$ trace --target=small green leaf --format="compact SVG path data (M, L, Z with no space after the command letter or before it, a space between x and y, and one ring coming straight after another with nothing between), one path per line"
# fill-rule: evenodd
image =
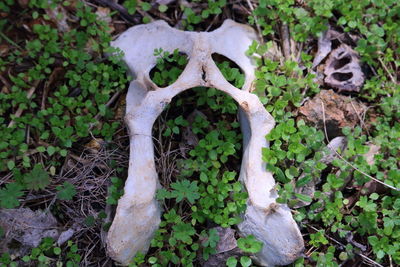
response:
M62 157L66 157L67 155L67 150L63 149L59 151L59 152Z
M247 256L241 256L240 261L241 265L244 267L248 267L250 266L252 262L250 258Z
M307 175L304 177L299 179L296 183L296 187L298 188L303 186L307 184L312 180L312 176L311 175Z
M217 155L218 157L217 151L213 150L209 151L208 155L210 159L214 161L217 160Z
M206 174L203 172L201 172L200 175L200 180L205 183L209 182L208 181L208 178Z
M22 196L23 196L22 187L21 185L14 182L14 183L7 184L4 188L0 190L0 207L7 208L11 209L16 207L19 206L19 202L18 198Z
M154 264L157 263L157 258L155 257L150 257L148 260L148 261L150 264Z
M53 250L53 251L55 255L60 255L61 253L61 248L57 247L56 246Z
M42 153L46 151L46 148L42 146L39 146L35 149L37 149L37 151Z
M378 194L374 192L375 193L372 193L369 197L371 198L369 199L376 200L380 197L379 196Z
M238 262L236 258L232 256L231 257L230 256L226 262L226 266L229 267L236 267Z
M141 4L140 4L143 11L149 11L152 7L150 3L145 2L141 2Z
M57 197L62 200L72 200L76 193L76 191L74 187L71 183L67 182L64 182L62 186L57 186L56 188L58 191Z
M13 161L8 161L7 164L8 169L11 170L15 167L15 162Z
M145 18L144 16L142 20L144 24L149 23L150 23L151 19L149 16L145 16Z
M203 235L206 240L203 242L203 246L207 247L214 248L216 247L220 238L218 232L215 228L208 230L208 236L204 231Z
M345 252L341 252L339 255L339 259L342 261L346 261L348 258L348 254Z
M347 127L345 127L342 129L342 133L347 136L348 134L349 136L351 132L351 128L346 126Z
M56 151L56 148L52 146L48 146L47 149L47 153L50 155L48 156L52 156Z
M194 227L187 223L178 223L172 227L174 232L173 233L174 238L183 242L190 245L193 241L191 237L192 236L196 234Z
M84 223L89 227L90 227L94 225L96 220L95 220L94 216L89 216L85 218Z
M163 13L167 11L168 10L168 6L163 4L161 4L160 6L159 4L159 8L158 6L159 11Z
M156 194L156 198L159 200L170 199L172 197L171 192L170 192L163 188L161 188L157 190Z
M259 252L262 248L263 247L263 243L259 241L252 235L248 235L247 237L243 238L239 238L237 242L238 247L244 252L249 253L255 253Z
M307 202L308 203L312 201L312 198L309 196L303 194L295 193L294 195L300 200L304 202Z

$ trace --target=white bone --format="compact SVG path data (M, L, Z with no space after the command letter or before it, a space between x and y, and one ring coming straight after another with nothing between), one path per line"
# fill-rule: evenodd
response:
M199 86L213 87L226 93L236 100L239 105L244 143L244 154L239 178L244 184L249 196L246 212L243 216L243 221L238 227L242 235L252 234L264 243L263 250L254 257L263 266L269 266L292 263L304 249L303 239L288 207L276 203L277 194L274 188L275 182L270 172L266 171L266 167L262 160L262 147L269 147L265 137L275 125L274 119L265 109L256 95L249 92L254 78L254 67L249 57L245 56L245 52L256 36L252 28L227 19L220 28L211 32L187 32L176 30L163 21L158 21L144 25L134 26L122 34L112 45L121 49L124 53L124 60L135 77L129 87L127 95L126 121L130 132L130 152L128 176L124 189L124 196L119 200L115 217L108 234L107 247L111 257L122 264L127 265L137 252L147 252L152 238L160 223L161 210L155 198L156 191L160 186L155 168L152 134L153 123L173 97L187 89ZM151 81L149 73L156 64L156 58L152 53L159 48L171 52L176 49L188 55L189 62L176 82L164 88L160 88ZM245 72L246 79L242 90L236 88L226 81L211 57L212 53L218 53L232 60Z

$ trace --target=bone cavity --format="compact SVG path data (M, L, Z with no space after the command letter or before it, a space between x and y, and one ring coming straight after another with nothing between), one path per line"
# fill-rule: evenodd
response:
M364 75L361 69L358 54L349 45L343 44L332 51L328 59L327 58L326 66L324 72L326 76L325 81L326 84L342 91L354 91L358 93L364 82Z

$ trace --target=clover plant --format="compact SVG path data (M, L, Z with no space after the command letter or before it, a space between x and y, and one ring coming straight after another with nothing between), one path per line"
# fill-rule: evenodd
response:
M233 159L238 162L241 146L241 135L238 131L239 124L236 118L237 106L231 98L214 88L198 88L190 89L194 92L182 100L178 95L176 102L179 107L184 108L185 102L189 103L196 102L198 110L203 110L208 106L214 113L213 119L219 114L229 117L234 121L214 121L198 114L191 123L191 131L198 136L198 143L188 153L187 157L178 161L180 170L176 181L166 184L164 188L157 191L157 199L167 203L160 226L151 244L152 248L156 249L157 253L150 253L145 257L135 258L133 265L137 265L141 262L146 261L154 266L164 266L168 264L192 266L196 259L197 252L201 253L203 259L207 260L211 254L215 254L219 236L215 228L208 229L205 225L210 223L224 227L229 227L237 224L242 220L238 215L245 211L247 196L242 185L238 180L237 170L228 170L228 162ZM158 62L153 72L153 81L160 86L165 86L174 82L183 70L186 56L180 54L176 49L172 54L157 48L154 55L158 57ZM239 88L243 85L244 77L237 68L231 67L228 61L216 63L226 79ZM177 118L168 120L164 136L172 138L180 138L179 136L190 123L180 114ZM245 239L239 239L240 247L244 253L254 253L259 251L261 243L252 236ZM240 260L245 267L251 265L251 259L244 255ZM164 68L167 63L173 64L168 68ZM171 235L166 234L172 229Z
M155 13L167 16L183 30L208 30L217 26L219 21L231 16L240 21L247 13L249 23L260 30L259 34L266 42L252 42L247 54L254 57L256 66L254 90L276 121L276 126L266 137L271 147L262 149L262 157L277 182L278 202L289 204L305 238L306 256L297 260L292 266L343 266L368 257L382 265L400 265L400 209L399 192L381 184L383 189L371 189L376 183L370 177L394 188L400 188L399 152L400 148L400 88L398 82L400 23L399 16L400 2L391 0L354 1L334 0L296 1L292 0L228 1L224 0L186 1L175 5L144 1L127 0L119 2L132 18L147 24ZM0 72L8 82L0 95L0 171L7 178L0 186L0 208L18 208L26 195L53 189L57 207L60 202L74 200L77 192L72 183L54 184L54 176L58 174L70 153L92 135L108 142L122 126L114 117L108 101L126 87L130 79L120 61L121 53L110 47L111 36L106 22L100 19L88 3L83 1L39 0L27 1L24 15L32 16L32 23L23 27L12 22L13 16L19 16L17 5L25 1L4 0L0 4L0 41L12 48L0 61ZM237 178L240 164L241 138L236 117L237 107L233 99L213 88L193 88L190 92L177 97L167 109L177 116L169 116L160 135L175 144L181 143L188 128L198 138L177 162L177 172L172 181L163 181L164 189L157 191L157 198L166 204L160 228L154 237L148 256L138 253L132 262L133 266L144 264L154 266L177 265L190 266L201 257L206 260L214 253L220 236L212 226L233 227L240 221L239 214L245 210L247 196ZM297 111L304 101L326 88L316 83L312 62L317 38L330 27L342 32L359 53L366 79L362 90L356 97L370 106L366 118L369 124L341 130L347 141L346 149L330 165L320 162L327 145L324 129L318 129L298 118ZM64 264L76 267L81 260L78 245L71 241L58 248L51 239L43 239L42 244L20 259L31 265ZM156 49L157 65L151 74L154 82L161 87L168 86L178 78L188 61L187 56L177 51L168 52ZM250 236L240 238L237 243L244 255L227 258L226 266L249 266L253 264L250 255L262 248L256 239ZM69 31L62 32L56 28L47 11L60 5L74 10ZM265 54L274 47L272 40L282 41L289 37L297 50L292 59L272 59ZM216 63L229 82L240 88L245 80L239 69L228 62ZM107 203L114 206L122 194L123 179L111 176ZM314 195L300 194L296 190L317 181ZM14 266L19 263L10 255L5 253L0 256L0 264ZM365 158L371 143L380 147L371 164ZM28 31L26 40L16 40L11 33ZM188 105L200 112L193 119L188 119ZM207 115L211 113L224 119L219 122ZM295 209L302 201L311 205ZM94 221L89 215L85 221L90 226ZM288 37L281 35L287 28ZM56 19L61 20L64 15L60 13ZM122 168L111 162L113 168ZM360 243L367 251L360 249Z

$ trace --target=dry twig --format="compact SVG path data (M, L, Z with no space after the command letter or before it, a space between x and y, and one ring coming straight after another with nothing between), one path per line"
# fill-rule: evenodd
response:
M390 78L393 83L396 84L397 84L397 82L395 78L384 63L380 57L378 57L378 60L383 68L386 72ZM388 96L390 96L389 94Z
M367 177L373 180L378 183L379 183L396 191L400 192L400 189L385 183L375 178L359 169L342 157L336 150L332 149L338 157L348 165L352 167L355 170ZM328 143L329 143L329 139L327 133L326 126L325 109L323 101L321 101L321 103L323 114L323 121L325 137Z
M356 254L371 264L375 264L373 265L380 267L385 267L375 261L364 255L363 254L356 251L352 251ZM346 245L340 242L324 233L324 237L325 236L329 239L342 247L342 248L346 248ZM315 231L319 232L322 231L318 229L311 225L305 224L305 226L309 227Z
M364 119L365 119L365 116L363 117L360 116L355 106L354 105L352 100L350 100L350 104L351 104L354 111L360 122L360 126L365 129L368 135L370 135L370 134L367 127L366 126ZM365 110L363 110L363 114L365 114L365 113L368 108Z
M289 28L287 24L285 23L281 23L280 27L280 31L281 43L283 53L286 60L291 60L292 58L291 48L290 43L290 39Z
M263 38L261 29L256 16L254 16L254 18L257 30L259 36L259 40L262 44L263 42ZM251 4L251 0L247 0L247 3L251 11L251 14L254 14L254 7L252 3Z
M27 99L29 100L32 96L37 88L37 87L40 82L40 80L37 80L33 86L31 87L27 93ZM14 118L19 118L22 114L24 110L23 110L20 106L15 113L14 116ZM15 123L14 119L12 119L8 125L8 128L11 128Z
M134 24L140 24L141 22L141 18L137 16L129 14L126 8L116 2L109 0L93 0L99 4L107 6L114 10L118 11L123 19L128 22Z

